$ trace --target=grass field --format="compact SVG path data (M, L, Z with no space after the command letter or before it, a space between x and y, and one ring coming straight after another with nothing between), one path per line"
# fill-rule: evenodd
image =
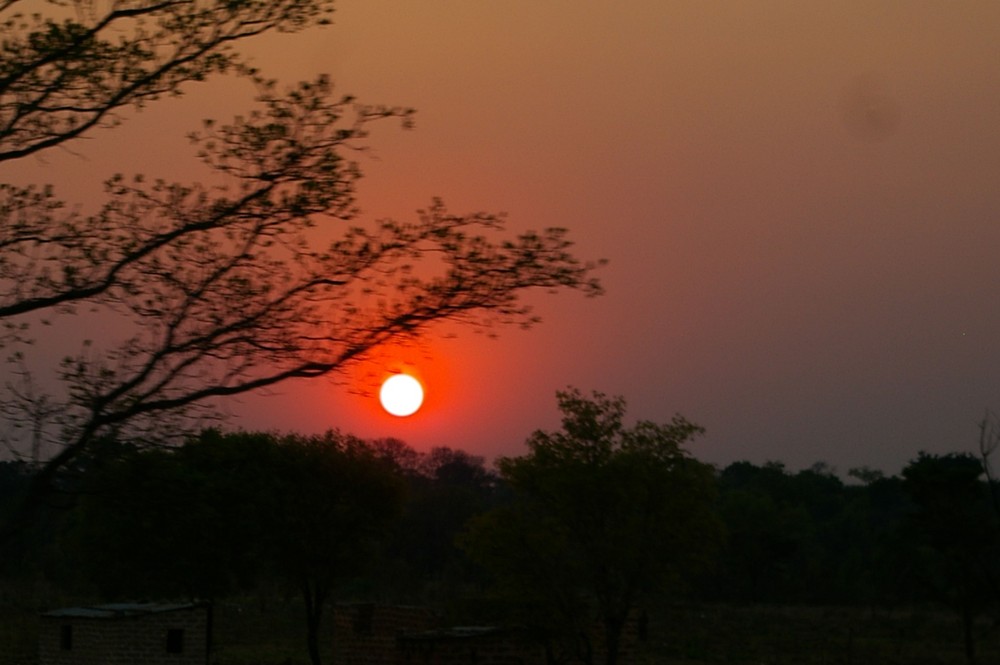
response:
M892 612L845 608L804 608L700 606L667 608L651 616L651 638L644 651L648 662L686 665L715 663L786 665L959 665L965 663L960 623L955 616L932 609L909 609ZM980 625L980 663L1000 663L1000 635L992 625Z
M933 609L913 609L875 612L853 608L741 607L718 605L666 606L650 613L649 637L639 650L639 665L715 665L961 665L965 663L959 623L952 615ZM216 606L213 663L220 665L308 665L300 609L296 603L250 601L221 603ZM37 614L9 605L0 609L0 665L36 665ZM1000 629L984 624L980 628L979 663L1000 663ZM329 634L323 639L330 645Z

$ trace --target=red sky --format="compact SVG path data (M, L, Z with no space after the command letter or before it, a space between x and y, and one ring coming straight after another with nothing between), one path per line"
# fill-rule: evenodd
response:
M692 450L707 462L780 460L797 469L824 460L841 470L864 464L895 473L919 451L972 450L985 408L1000 408L1000 309L994 304L1000 289L1000 38L1000 5L992 0L963 2L846 0L830 3L756 0L724 3L648 0L618 2L415 0L341 0L333 27L255 44L253 54L263 71L290 81L329 71L341 90L365 101L417 107L417 130L408 133L388 125L376 129L359 201L367 218L407 217L438 195L455 211L506 211L514 229L566 225L584 258L607 258L605 297L591 301L569 294L536 298L544 323L533 331L504 330L496 341L464 330L455 340L436 339L397 358L422 374L428 393L425 409L410 419L394 419L351 391L360 377L346 376L344 384L306 383L231 406L236 425L306 431L337 427L364 436L396 436L422 449L444 444L488 456L520 453L531 430L558 426L554 392L568 385L625 396L632 417L665 421L678 411L708 429ZM116 170L183 179L191 156L183 137L202 117L237 114L251 94L239 81L215 81L133 119L124 128L37 164L40 179L59 182L65 196L85 199L101 179Z

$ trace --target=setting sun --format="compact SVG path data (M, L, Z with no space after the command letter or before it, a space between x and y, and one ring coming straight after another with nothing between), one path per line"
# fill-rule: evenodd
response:
M419 409L423 401L424 395L423 388L419 381L410 375L401 373L392 375L382 385L379 395L381 404L386 411L393 415L403 417L411 415Z

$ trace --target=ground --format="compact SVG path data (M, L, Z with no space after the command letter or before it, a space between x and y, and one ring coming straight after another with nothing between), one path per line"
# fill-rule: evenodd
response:
M936 608L910 608L892 611L854 608L820 608L711 605L665 605L650 612L649 639L641 648L639 665L734 665L965 665L961 644L961 631L957 618ZM298 603L251 598L216 604L214 665L308 665L304 644L304 627ZM0 665L36 665L37 614L9 602L0 607ZM1000 628L984 623L980 628L980 663L1000 662Z

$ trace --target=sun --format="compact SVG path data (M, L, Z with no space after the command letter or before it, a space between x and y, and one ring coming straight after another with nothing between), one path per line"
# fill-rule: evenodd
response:
M423 387L418 380L407 374L398 373L391 376L383 383L379 393L380 402L385 410L392 415L403 417L411 415L417 411L422 404L424 397Z

